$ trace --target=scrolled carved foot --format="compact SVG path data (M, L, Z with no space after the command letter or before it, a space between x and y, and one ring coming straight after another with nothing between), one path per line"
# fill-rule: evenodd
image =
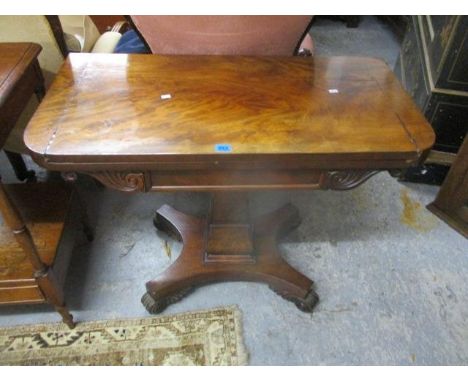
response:
M151 294L152 293L147 292L142 296L141 301L147 311L151 314L156 314L161 313L167 306L179 301L193 290L193 288L189 287L169 296L163 297L157 298L159 297L154 298L155 293Z
M302 311L307 313L311 313L319 301L319 297L317 293L313 290L310 290L306 298L302 299L297 298L293 301L298 309Z
M312 289L310 289L305 298L302 298L292 295L286 291L278 290L269 286L273 291L285 299L295 304L298 309L302 311L307 313L311 313L319 301L319 297L317 293Z
M167 306L168 305L164 303L164 300L160 301L156 301L148 292L142 296L141 301L146 310L151 314L157 314L163 311Z

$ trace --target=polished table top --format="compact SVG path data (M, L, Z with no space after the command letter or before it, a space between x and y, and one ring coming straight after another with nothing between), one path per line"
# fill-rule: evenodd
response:
M111 162L179 169L185 165L228 167L232 165L249 167L263 163L273 166L324 168L391 168L406 167L417 162L434 142L433 130L386 64L378 59L359 57L287 57L283 58L259 57L128 55L123 54L70 54L25 132L25 141L34 158L46 167L59 170L61 166L99 169Z

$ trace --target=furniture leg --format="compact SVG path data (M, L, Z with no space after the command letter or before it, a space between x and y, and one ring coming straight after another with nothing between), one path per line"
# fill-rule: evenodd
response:
M46 91L44 78L38 61L36 59L34 63L35 64L33 64L36 76L37 82L37 84L34 90L34 92L39 103L42 101L45 96Z
M89 218L86 206L82 198L78 189L74 184L77 180L78 177L76 173L72 172L61 173L63 179L69 184L73 184L74 188L74 197L76 198L77 202L80 207L80 222L82 226L83 231L88 241L94 241L94 231L89 221Z
M80 193L76 190L75 189L75 194L78 201L78 203L80 207L80 221L82 228L87 240L91 243L94 239L94 231L91 224L90 225L89 217L86 206L81 197Z
M313 282L288 264L281 256L277 247L277 242L280 237L296 227L300 222L298 211L291 205L287 205L258 219L251 225L248 221L248 205L246 195L242 193L222 193L214 196L209 220L195 217L182 213L167 205L162 206L156 213L155 224L157 228L181 239L183 243L183 249L178 259L164 272L146 284L147 292L142 298L142 302L149 313L159 313L169 305L178 301L196 287L216 282L241 280L266 283L273 290L284 298L295 303L298 308L306 312L311 312L318 301L318 297L312 288Z
M94 239L94 232L89 222L89 218L86 209L81 215L81 222L82 228L87 240L91 243Z
M56 310L62 317L62 321L71 329L75 328L75 324L73 318L65 304L64 299L63 292L57 282L54 274L52 270L49 268L44 270L36 272L35 278L41 290L49 303L53 305Z
M21 154L16 153L5 150L5 154L6 154L9 161L12 166L16 176L18 180L22 181L26 180L29 182L35 182L36 180L35 171L31 170L28 170Z

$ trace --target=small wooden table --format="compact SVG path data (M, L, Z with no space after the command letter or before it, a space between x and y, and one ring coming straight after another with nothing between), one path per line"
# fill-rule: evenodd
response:
M3 147L11 131L14 127L20 115L26 106L34 92L40 102L45 93L44 80L37 58L42 49L40 45L33 43L0 43L0 147ZM22 180L29 179L33 180L35 177L34 171L28 171L20 154L7 151L5 151L14 169L18 179Z
M434 132L387 66L381 60L355 57L316 58L302 57L279 58L200 56L111 55L71 54L64 64L51 88L25 133L25 141L34 159L45 168L64 172L67 178L74 179L77 172L89 174L109 187L124 191L199 191L212 193L211 209L206 217L189 216L166 205L157 210L154 225L181 238L184 245L179 258L164 272L146 284L147 292L141 300L149 311L155 313L181 298L194 287L208 283L229 280L244 280L265 282L275 291L305 311L311 311L319 298L312 289L312 281L286 263L277 250L277 239L300 223L298 210L290 204L251 222L248 212L248 191L286 189L325 189L346 190L359 185L380 170L405 168L418 163L434 143Z

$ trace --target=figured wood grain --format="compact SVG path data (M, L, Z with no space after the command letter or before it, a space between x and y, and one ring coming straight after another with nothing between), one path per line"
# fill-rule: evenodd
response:
M381 60L358 57L256 57L71 54L62 67L45 99L26 130L25 141L35 159L48 168L107 169L132 169L163 167L167 169L216 166L221 168L235 164L243 168L251 168L252 163L263 163L272 169L281 168L287 163L294 167L315 166L332 169L343 164L343 159L363 168L370 163L384 167L407 167L416 162L432 146L434 133L411 99L402 88L389 68ZM219 153L214 149L216 144L229 144L233 150L229 153ZM170 93L171 99L160 99Z
M181 254L168 270L147 284L147 292L141 300L150 313L156 313L178 300L194 287L207 283L228 280L261 281L305 311L310 312L318 301L310 280L281 259L277 245L280 236L296 227L300 221L298 209L289 205L268 214L253 223L249 222L247 196L244 191L260 189L280 189L319 188L348 189L359 185L378 170L407 167L419 162L434 142L432 129L386 65L380 60L354 57L317 58L297 57L252 57L71 54L64 64L46 97L26 130L25 141L35 161L52 170L88 173L108 186L124 191L194 190L214 192L211 212L206 219L186 215L165 205L158 210L154 222L157 227L181 238L184 244ZM228 150L216 151L218 143Z

